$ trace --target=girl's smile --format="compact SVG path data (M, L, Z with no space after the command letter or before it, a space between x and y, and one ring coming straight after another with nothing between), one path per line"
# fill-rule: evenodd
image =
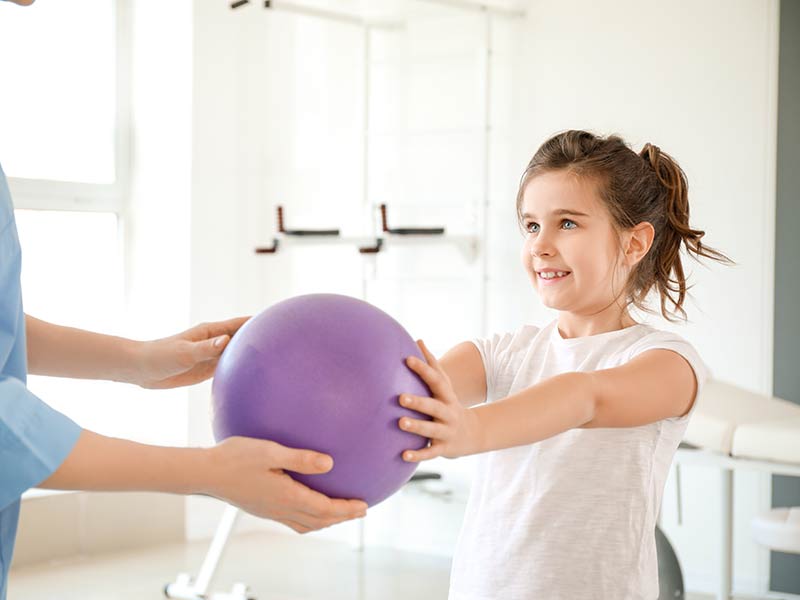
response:
M535 271L538 276L541 285L554 285L562 281L571 274L568 271L553 269L543 269Z

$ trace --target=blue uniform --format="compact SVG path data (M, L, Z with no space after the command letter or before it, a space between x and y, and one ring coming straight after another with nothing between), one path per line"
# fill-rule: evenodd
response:
M45 479L57 469L75 445L81 431L80 427L67 417L49 407L29 391L26 386L27 363L25 325L20 286L21 257L13 209L5 175L0 166L0 600L6 600L8 570L10 566L18 522L21 494Z

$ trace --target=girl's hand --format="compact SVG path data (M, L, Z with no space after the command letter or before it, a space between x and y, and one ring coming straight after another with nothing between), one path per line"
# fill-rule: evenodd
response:
M209 378L213 375L219 358L230 339L250 317L240 317L225 321L201 324L174 336L152 341L140 343L137 354L135 383L145 388L156 389L172 388L196 384Z
M426 397L404 394L400 395L400 404L405 407L432 417L432 421L413 419L405 416L398 421L401 429L429 438L431 442L429 447L419 450L408 450L403 453L402 458L409 462L417 462L441 456L453 458L478 452L480 429L476 413L461 405L455 393L450 379L435 357L429 351L421 339L417 343L427 362L422 361L415 357L409 357L405 363L424 380L435 397Z

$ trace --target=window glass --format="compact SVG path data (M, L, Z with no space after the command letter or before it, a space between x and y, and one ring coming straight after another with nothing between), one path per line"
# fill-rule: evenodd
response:
M0 160L9 177L93 183L113 183L115 176L115 121L116 107L115 58L116 31L113 2L105 0L71 0L67 2L38 2L25 8L0 1L0 54L3 58L2 84L0 90Z

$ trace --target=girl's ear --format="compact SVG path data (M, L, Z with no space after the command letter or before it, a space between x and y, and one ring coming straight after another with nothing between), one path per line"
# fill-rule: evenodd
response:
M634 266L643 259L651 247L654 239L654 228L650 222L642 222L627 231L627 241L625 245L625 259L629 267Z

